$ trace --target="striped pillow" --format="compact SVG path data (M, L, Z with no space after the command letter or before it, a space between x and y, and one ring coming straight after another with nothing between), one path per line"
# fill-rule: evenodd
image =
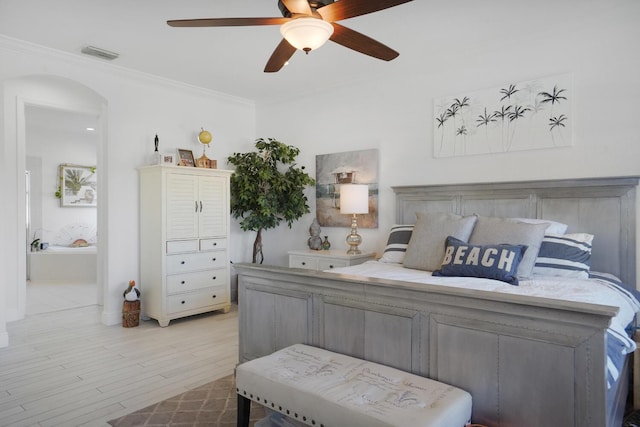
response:
M590 269L590 260L592 247L593 235L585 233L576 233L572 234L558 235L549 234L544 236L538 256L533 270L533 274L549 276L556 276L578 278L588 278Z
M391 227L386 247L385 247L383 255L379 261L389 263L402 263L407 249L408 244L412 234L414 226L412 225L395 225Z

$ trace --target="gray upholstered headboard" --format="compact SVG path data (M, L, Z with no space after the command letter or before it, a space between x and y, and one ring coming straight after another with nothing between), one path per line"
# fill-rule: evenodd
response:
M567 232L586 232L594 235L592 255L592 270L615 274L630 286L636 287L636 189L640 177L618 177L581 179L517 182L410 186L392 187L396 195L396 222L400 224L411 224L415 222L415 213L422 211L456 213L462 215L478 214L486 216L539 218L558 221L569 225Z

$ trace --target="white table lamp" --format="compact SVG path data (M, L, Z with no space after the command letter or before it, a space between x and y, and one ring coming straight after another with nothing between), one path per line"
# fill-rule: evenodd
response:
M351 233L347 236L346 241L349 246L348 254L353 255L362 253L357 247L362 243L362 239L357 230L357 214L365 214L369 212L369 198L368 185L364 184L342 184L340 187L340 214L352 214Z

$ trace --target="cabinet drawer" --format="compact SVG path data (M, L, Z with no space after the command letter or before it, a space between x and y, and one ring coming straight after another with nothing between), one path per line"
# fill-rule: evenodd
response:
M216 270L211 270L188 273L177 274L173 275L168 275L166 279L167 289L167 295L207 288L214 286L224 286L228 281L227 269L218 269Z
M219 287L214 287L198 291L175 295L167 297L167 310L168 314L172 314L184 311L188 311L221 304L228 303L228 297L225 285Z
M200 239L200 250L202 251L219 250L227 248L227 240L221 238L213 239Z
M210 251L212 252L191 253L171 255L167 255L166 259L167 261L166 270L167 274L172 274L195 271L202 270L207 270L226 267L227 263L227 254L223 251Z
M167 254L181 253L188 252L194 252L198 250L198 240L185 240L183 241L170 241L166 242L166 250Z
M301 268L314 270L318 270L318 262L317 258L309 257L294 255L290 255L289 260L289 268Z
M318 270L320 271L327 270L335 268L345 267L348 265L347 261L334 259L322 259L318 260Z

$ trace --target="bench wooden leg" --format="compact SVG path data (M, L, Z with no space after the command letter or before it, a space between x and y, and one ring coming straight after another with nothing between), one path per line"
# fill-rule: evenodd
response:
M249 425L251 404L251 400L237 393L237 427L248 427Z

